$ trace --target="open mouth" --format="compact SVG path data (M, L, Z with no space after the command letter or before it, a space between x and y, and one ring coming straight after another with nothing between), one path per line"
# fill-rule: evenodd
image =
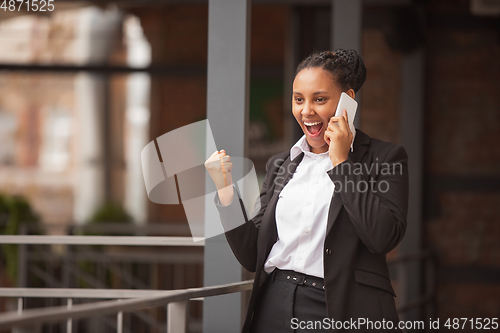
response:
M318 137L321 132L323 125L323 123L318 121L316 122L304 122L304 124L308 133L310 137Z

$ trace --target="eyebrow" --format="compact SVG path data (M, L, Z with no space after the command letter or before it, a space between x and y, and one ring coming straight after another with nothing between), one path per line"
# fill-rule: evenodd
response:
M326 94L329 92L325 91L319 91L312 94L315 95L322 94ZM303 94L297 91L293 91L294 94L298 94L302 95Z

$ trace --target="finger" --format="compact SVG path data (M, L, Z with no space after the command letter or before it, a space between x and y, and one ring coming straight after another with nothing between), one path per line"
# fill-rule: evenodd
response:
M233 166L232 162L225 162L221 164L221 168L222 166L226 172L231 172L231 170Z
M325 131L324 135L324 139L327 144L330 145L331 139L332 141L332 136L331 132Z
M335 124L337 127L338 128L340 127L339 123L343 120L343 116L333 116L332 118L331 116L329 123L328 122L329 126L331 123L331 125Z
M343 109L343 115L339 118L341 118L338 123L339 124L339 128L343 131L348 131L347 114L347 110L345 109Z
M344 113L342 116L336 116L331 118L329 123L329 127L331 123L332 124L338 125L336 127L342 131L344 131L348 132L348 126L346 122L345 115ZM332 127L331 128L332 132L336 132L336 128ZM345 111L346 113L346 109L344 109L343 112Z
M351 125L349 125L349 113L348 115L347 110L344 110L345 114L345 121L347 129L347 134L348 132L349 136L352 136L351 127Z
M337 116L339 117L331 117L336 119L331 119L327 127L327 130L329 130L334 133L338 132L340 129L339 123L341 120L342 116Z
M223 154L220 158L220 165L224 180L225 187L229 186L228 185L228 181L226 173L228 173L230 170L227 169L228 165L226 164L230 163L230 156L226 156L225 153L225 151L221 150L221 151L224 155Z
M340 121L343 117L344 116L332 116L330 119L329 123L336 123Z
M219 158L221 162L229 162L231 161L231 157L228 155L224 155L226 156L220 156L220 158Z
M339 126L338 126L337 122L333 122L328 124L327 131L335 132L339 130Z
M347 110L345 110L345 117L347 128L349 133L351 133L349 121L349 116Z
M218 170L220 167L221 162L220 159L216 159L212 160L205 162L205 167L206 167L213 170Z

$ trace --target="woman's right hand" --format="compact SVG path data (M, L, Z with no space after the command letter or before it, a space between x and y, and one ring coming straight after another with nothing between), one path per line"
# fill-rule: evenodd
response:
M231 186L233 182L232 181L231 171L233 166L230 156L225 153L225 149L220 151L216 151L208 158L204 164L207 170L217 189L220 190L228 186Z

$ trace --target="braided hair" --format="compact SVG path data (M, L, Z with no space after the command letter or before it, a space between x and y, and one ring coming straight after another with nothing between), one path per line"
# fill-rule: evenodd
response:
M342 90L345 91L352 89L356 92L359 90L365 81L367 72L363 60L359 54L354 50L338 49L334 51L315 51L301 62L298 66L295 75L305 68L314 68L319 67L331 74L334 78Z

